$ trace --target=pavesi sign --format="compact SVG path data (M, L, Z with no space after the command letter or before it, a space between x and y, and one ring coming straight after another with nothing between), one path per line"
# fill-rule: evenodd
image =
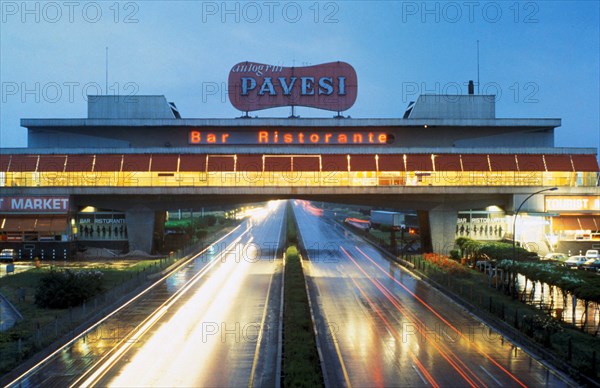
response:
M66 213L69 209L69 197L0 197L0 211L7 212L22 212L45 213Z
M229 74L228 85L228 93L230 101L235 108L246 112L284 106L302 106L340 112L348 109L356 102L357 92L357 76L353 67L345 62L335 62L303 67L287 67L249 62L244 62L234 65Z

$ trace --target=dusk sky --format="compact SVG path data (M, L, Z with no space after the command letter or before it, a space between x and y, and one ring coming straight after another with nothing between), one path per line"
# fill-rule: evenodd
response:
M236 62L247 61L288 66L303 66L341 60L351 64L358 74L358 97L354 106L343 114L358 118L401 117L408 103L422 93L467 94L467 80L477 80L477 40L480 46L480 94L497 94L496 117L501 118L562 118L562 126L556 130L556 147L600 147L600 9L598 1L452 2L393 1L223 2L219 1L41 2L1 1L0 54L2 93L0 120L0 147L23 147L27 145L26 129L20 127L20 118L81 118L87 115L87 94L110 94L165 95L168 100L175 102L184 118L228 118L242 115L226 99L226 84L229 70ZM251 113L261 117L286 117L291 113L288 107ZM299 107L295 113L303 117L330 117L334 113ZM109 91L105 85L106 46L109 50Z

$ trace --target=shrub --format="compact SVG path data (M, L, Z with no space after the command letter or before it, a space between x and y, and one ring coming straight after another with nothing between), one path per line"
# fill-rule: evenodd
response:
M452 249L454 250L450 250L450 258L454 260L460 260L461 257L460 250L456 249Z
M104 291L103 278L103 273L99 271L74 271L70 270L60 271L52 270L41 278L35 293L35 302L39 307L57 309L80 305L85 301L94 296L99 294Z
M212 227L213 226L217 223L217 217L211 214L206 216L206 224L208 227Z
M470 273L465 266L462 265L446 256L440 254L434 253L426 253L423 255L423 259L432 264L449 275L452 275L457 277L466 278L470 277Z

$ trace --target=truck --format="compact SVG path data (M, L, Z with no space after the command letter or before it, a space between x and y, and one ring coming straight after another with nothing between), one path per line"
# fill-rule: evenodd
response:
M370 214L372 219L370 221L372 226L384 225L391 226L397 228L402 228L405 224L405 218L404 214L396 212L375 210L372 210Z

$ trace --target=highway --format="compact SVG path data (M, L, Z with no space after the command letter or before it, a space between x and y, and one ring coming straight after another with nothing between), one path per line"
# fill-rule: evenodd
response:
M295 200L294 209L305 254L305 270L317 325L318 337L325 365L324 374L330 386L398 386L402 387L427 386L515 387L520 386L566 386L573 384L547 368L443 295L386 258L375 248L337 225L309 202Z
M282 274L282 245L285 208L284 202L270 202L268 207L258 209L234 231L172 273L159 280L134 299L91 329L87 334L78 338L12 382L10 386L267 386L274 386L278 381L280 352L280 313Z

